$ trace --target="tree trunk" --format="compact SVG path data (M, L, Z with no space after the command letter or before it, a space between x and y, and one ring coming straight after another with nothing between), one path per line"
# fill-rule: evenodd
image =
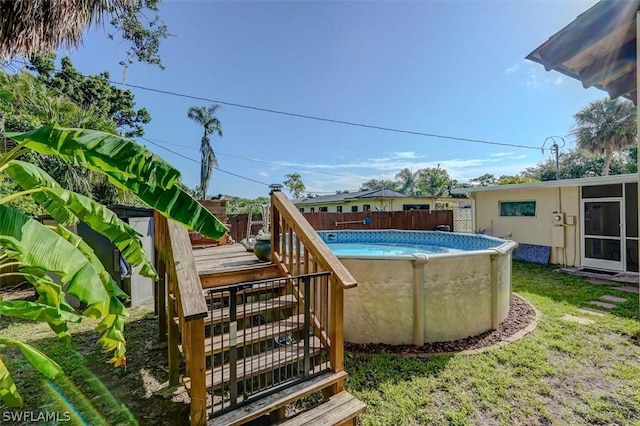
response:
M602 171L602 175L604 176L608 176L609 174L609 170L613 151L612 146L609 142L605 146L605 160Z

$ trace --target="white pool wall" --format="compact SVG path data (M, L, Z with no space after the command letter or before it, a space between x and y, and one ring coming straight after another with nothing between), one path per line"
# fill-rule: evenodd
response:
M496 328L508 315L511 296L511 255L518 243L473 235L436 232L437 236L425 234L425 238L433 236L439 241L449 238L441 234L449 235L452 240L473 239L471 246L494 245L492 247L470 251L427 255L362 257L352 256L337 256L358 282L358 286L344 292L344 326L345 340L354 343L421 344L432 342L450 341L476 335ZM401 233L418 231L389 231L397 237L402 238ZM378 239L380 230L372 237ZM417 235L409 235L411 240Z

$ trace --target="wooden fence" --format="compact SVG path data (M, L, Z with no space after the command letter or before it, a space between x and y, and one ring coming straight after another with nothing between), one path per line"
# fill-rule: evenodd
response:
M440 210L428 211L414 210L411 211L375 212L335 213L319 212L302 214L315 230L356 230L387 229L410 230L435 230L437 225L446 225L454 232L453 210ZM248 214L240 214L227 217L231 228L230 235L237 242L246 237ZM260 228L256 226L252 232L257 233ZM254 220L258 221L259 217L254 216Z

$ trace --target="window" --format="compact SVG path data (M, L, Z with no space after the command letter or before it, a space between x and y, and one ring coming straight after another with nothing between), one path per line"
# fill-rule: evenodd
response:
M428 204L403 204L403 209L404 211L415 210L430 210L430 205Z
M515 201L511 202L499 202L499 212L501 217L512 217L517 216L532 217L536 217L536 201Z
M369 205L365 205L367 204L363 205L363 211L369 211L371 210L371 206Z
M302 213L304 213L304 208L299 208L299 211Z
M313 207L311 207L310 210L310 212L315 212L315 208Z
M328 210L328 208L326 207L319 207L319 212L327 212Z
M358 212L358 206L354 205L355 206L351 206L351 212Z
M622 197L622 184L610 184L606 185L586 186L582 187L582 198L597 198L618 197Z
M342 213L342 206L338 206L337 205L336 210L338 213Z

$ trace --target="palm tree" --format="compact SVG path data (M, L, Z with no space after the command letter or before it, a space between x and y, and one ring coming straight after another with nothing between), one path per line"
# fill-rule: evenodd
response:
M400 192L408 196L415 196L415 185L418 172L414 173L408 168L404 168L394 176L397 182L398 180L400 187L399 192Z
M201 142L200 150L201 156L201 162L200 185L199 187L201 198L205 199L210 179L212 175L212 169L218 165L217 159L211 146L209 136L215 132L221 137L223 136L220 122L215 115L216 111L221 109L220 105L214 104L207 106L198 107L190 107L188 111L188 117L204 127L204 133Z
M84 30L91 25L125 12L137 2L133 0L52 0L45 3L33 0L0 1L0 55L4 61L19 56L29 56L36 53L45 53L62 48L75 46L81 41Z
M605 160L602 171L603 176L608 176L613 150L620 150L635 143L636 139L636 108L631 101L605 98L601 100L594 101L574 115L575 123L572 133L576 139L578 147L596 153L605 153Z

